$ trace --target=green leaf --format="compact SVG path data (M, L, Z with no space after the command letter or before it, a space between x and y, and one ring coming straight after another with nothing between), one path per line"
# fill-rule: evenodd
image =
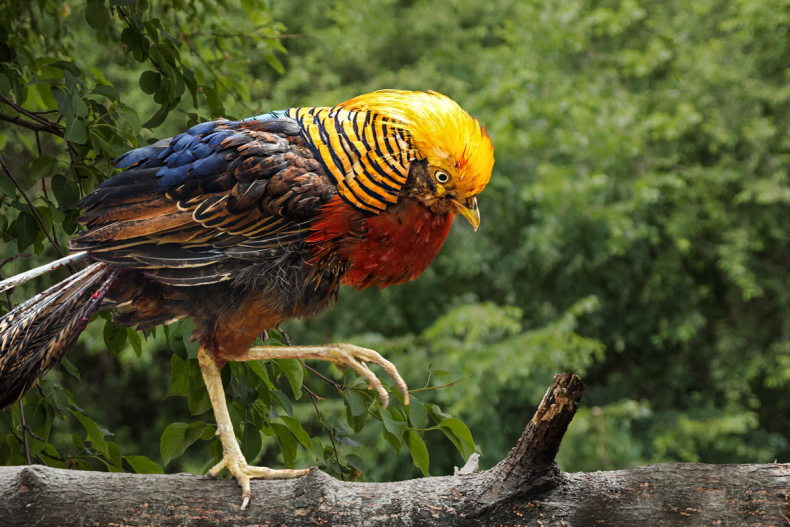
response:
M194 416L203 414L211 408L211 404L210 397L204 384L202 383L192 382L191 388L187 397L188 407L192 416Z
M319 437L313 437L311 443L311 451L318 461L323 461L323 456L324 448Z
M139 117L137 113L132 109L128 107L124 106L122 110L123 115L126 122L129 126L131 133L136 136L140 131L141 126L141 122Z
M189 360L184 360L174 353L171 357L171 370L170 383L165 398L172 396L187 396L189 392L190 369L189 364Z
M164 474L162 467L157 463L142 455L134 455L132 456L125 456L123 457L136 473L141 474Z
M85 122L81 119L75 119L71 124L67 126L64 137L67 141L79 144L85 144L88 140L88 128Z
M421 470L424 476L429 476L429 454L426 445L420 436L411 430L407 431L404 439L407 446L412 457L414 465Z
M113 86L101 84L97 84L89 94L96 95L101 95L112 101L116 102L120 100L119 96L116 90ZM135 457L141 457L140 455Z
M154 94L159 88L161 84L161 76L158 72L152 71L146 71L141 74L139 81L139 84L142 90L147 94Z
M381 415L385 429L401 441L406 425L402 418L397 410L391 406L385 411L381 411Z
M366 412L368 402L362 394L355 390L349 390L345 396L345 400L350 410L352 416L355 417L362 415Z
M4 196L15 198L16 196L16 187L11 179L4 175L0 175L0 193Z
M78 369L72 362L65 358L61 359L61 364L67 373L75 378L79 381L81 381L81 377Z
M127 333L126 328L117 328L111 321L107 321L104 326L103 334L106 347L115 355L122 351L127 339Z
M88 106L82 99L76 90L72 95L72 108L75 114L79 117L84 118L88 116L89 110Z
M171 460L181 456L189 446L193 444L197 439L202 439L206 440L213 437L213 427L203 422L195 422L190 424L182 423L173 423L168 426L163 433L160 440L160 452L165 466L167 466Z
M107 442L108 452L107 457L110 461L114 467L108 467L111 472L122 472L122 457L119 448L115 442Z
M39 226L32 214L25 212L21 212L18 216L16 221L17 237L17 249L21 252L32 244L37 239L39 231Z
M58 164L57 160L53 155L45 154L33 160L30 165L30 179L43 179L52 176L56 171Z
M69 210L79 199L79 189L76 183L75 183L61 174L56 174L51 181L51 188L61 210Z
M0 73L0 93L10 93L12 88L11 82L8 77L4 74Z
M91 27L96 30L101 30L107 27L109 23L109 11L103 2L94 0L87 3L85 15L86 20Z
M46 66L52 68L68 71L75 77L80 77L81 73L80 69L74 64L68 61L59 60L51 63L47 63Z
M131 345L137 357L141 357L142 353L142 347L141 338L137 332L132 328L126 328L127 335L127 339Z
M363 473L365 472L365 466L364 462L358 455L354 454L346 454L345 457L348 464Z
M397 437L391 433L385 428L383 427L382 434L386 441L392 446L395 451L399 453L402 447L402 441Z
M295 418L287 416L279 416L285 423L289 429L300 443L309 451L311 448L311 441L309 436L302 426L300 422Z
M225 111L222 99L217 92L213 88L204 85L200 87L200 89L204 95L206 99L211 114L218 116L223 115Z
M287 426L274 422L271 425L274 431L284 459L284 465L290 469L294 469L297 451L297 441Z
M295 399L299 399L302 394L301 387L303 383L304 371L301 363L296 359L280 359L276 362L286 376L292 389Z
M277 56L271 53L266 53L264 57L271 67L280 74L284 74L285 70L284 66Z
M141 126L151 129L155 128L159 126L164 122L166 118L169 113L169 108L168 104L163 104L157 112L147 121Z
M423 403L414 397L410 397L410 403L407 409L410 421L414 428L422 429L427 426L428 422L427 412Z
M69 410L80 422L87 433L89 439L94 448L106 455L108 454L108 446L104 439L104 434L98 427L93 420L79 412L73 410Z
M260 361L251 361L247 363L247 364L252 371L260 378L261 378L270 391L274 389L274 385L269 377L267 369L264 362Z
M283 408L287 413L288 415L293 416L293 407L291 402L288 398L281 390L275 390L271 392L276 396L277 400Z
M455 418L449 418L438 424L440 428L445 434L455 445L466 461L470 455L475 452L475 447L472 435L467 426L461 421Z
M258 457L262 448L262 442L261 433L253 423L247 420L244 424L241 442L241 449L244 457L251 462Z

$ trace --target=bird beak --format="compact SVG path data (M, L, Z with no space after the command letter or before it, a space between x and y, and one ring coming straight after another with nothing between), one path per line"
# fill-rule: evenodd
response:
M452 200L459 214L466 218L473 227L476 232L480 224L480 215L476 199L476 197L469 198L465 204L455 200Z

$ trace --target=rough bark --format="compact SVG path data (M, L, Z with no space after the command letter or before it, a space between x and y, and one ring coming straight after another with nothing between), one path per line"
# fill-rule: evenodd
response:
M253 500L247 510L240 512L240 489L233 480L211 480L184 474L163 476L69 471L38 466L0 467L0 526L183 526L320 525L375 526L422 525L638 526L667 525L723 526L727 525L790 526L790 464L713 466L697 464L655 465L625 471L572 474L561 473L553 462L563 435L574 414L585 386L574 374L559 374L516 446L505 459L489 471L463 475L419 479L393 483L343 483L313 469L308 476L296 480L252 482Z

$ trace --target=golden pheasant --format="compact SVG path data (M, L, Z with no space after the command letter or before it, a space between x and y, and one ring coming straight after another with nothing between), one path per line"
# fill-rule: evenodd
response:
M394 366L374 351L347 344L286 347L250 347L257 335L290 319L314 317L335 303L341 283L358 288L399 284L417 278L437 255L457 214L464 216L476 230L480 222L476 199L491 177L494 148L483 127L450 99L438 93L385 90L362 95L334 107L292 108L238 121L222 120L202 123L177 136L124 154L114 162L122 171L96 188L77 204L84 212L79 221L87 228L71 241L72 261L86 259L89 265L63 282L23 304L0 319L0 409L18 400L48 370L66 355L93 314L100 309L113 309L115 324L142 329L190 317L194 318L199 362L212 403L224 452L223 460L208 472L214 476L226 467L243 488L243 507L250 501L250 478L290 478L304 475L308 470L276 470L248 465L235 438L219 373L225 362L285 358L318 359L353 368L376 388L385 407L389 396L367 364L378 364L392 377L408 405L408 390ZM50 265L6 281L0 290L55 267Z

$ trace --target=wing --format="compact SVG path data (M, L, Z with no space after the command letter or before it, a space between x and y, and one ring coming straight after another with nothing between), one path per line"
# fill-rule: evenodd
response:
M300 125L279 111L247 121L219 121L203 123L176 137L126 153L115 161L115 166L125 170L106 181L77 204L85 211L78 221L89 229L71 242L71 250L87 250L95 260L107 262L123 268L139 269L151 279L166 284L184 286L201 285L228 280L252 265L281 258L286 253L300 250L307 236L311 217L336 194L336 189L303 139Z

